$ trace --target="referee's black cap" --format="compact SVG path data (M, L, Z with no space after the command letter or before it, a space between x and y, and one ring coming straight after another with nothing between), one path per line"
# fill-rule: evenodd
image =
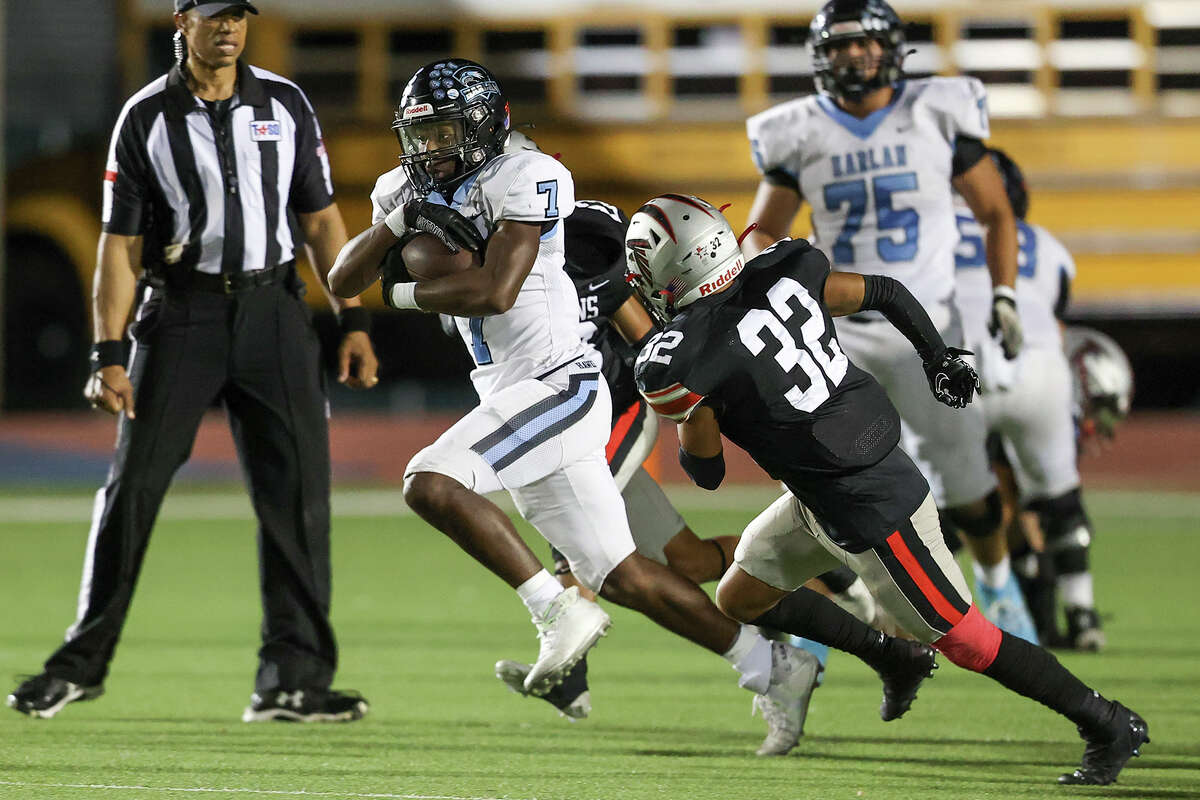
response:
M246 0L239 0L220 2L199 2L199 0L174 0L175 13L182 13L194 9L203 16L212 17L230 8L241 8L253 14L259 14L257 8Z

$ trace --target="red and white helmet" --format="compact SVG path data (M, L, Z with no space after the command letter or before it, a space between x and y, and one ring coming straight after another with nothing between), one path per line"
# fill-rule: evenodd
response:
M1064 348L1073 372L1075 399L1085 414L1089 416L1105 412L1118 420L1129 414L1134 387L1132 369L1126 354L1114 340L1097 330L1082 326L1069 326L1064 329Z
M743 269L745 261L736 236L722 213L704 200L690 195L664 194L650 200L633 215L625 236L627 270L626 278L658 323L663 326L687 305L728 285Z

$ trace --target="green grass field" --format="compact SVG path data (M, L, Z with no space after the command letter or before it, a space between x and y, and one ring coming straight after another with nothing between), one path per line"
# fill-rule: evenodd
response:
M347 725L245 725L237 720L252 688L259 613L253 527L244 498L206 495L172 497L160 522L104 698L70 706L52 721L34 720L0 709L0 798L324 797L329 798L654 798L953 798L1081 796L1200 798L1200 595L1194 578L1200 559L1200 496L1095 495L1091 507L1099 530L1093 565L1111 646L1104 654L1061 656L1085 681L1141 712L1150 723L1152 741L1112 788L1062 789L1053 780L1077 762L1083 746L1068 722L980 677L944 664L904 720L884 725L877 717L879 690L874 674L856 660L836 653L813 703L802 745L787 758L762 761L753 755L765 725L749 715L751 697L724 661L610 605L615 626L590 657L593 715L570 725L543 702L508 693L492 675L492 663L503 656L528 660L537 652L533 629L516 595L414 517L388 513L401 503L394 492L336 496L334 617L342 648L338 687L359 689L373 705L365 721ZM73 616L91 498L74 495L0 498L0 676L36 671ZM701 497L681 492L679 503L700 535L736 532L772 497L756 490Z

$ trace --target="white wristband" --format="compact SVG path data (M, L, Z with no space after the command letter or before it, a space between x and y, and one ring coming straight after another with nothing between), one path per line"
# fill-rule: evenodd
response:
M383 221L384 223L398 239L402 239L407 233L409 229L404 219L405 205L402 203L386 215Z
M392 306L398 309L421 309L415 298L415 290L418 284L415 282L401 282L392 285L390 298Z
M993 300L1000 298L1004 298L1010 300L1015 304L1016 299L1015 288L1005 285L996 285L993 289Z

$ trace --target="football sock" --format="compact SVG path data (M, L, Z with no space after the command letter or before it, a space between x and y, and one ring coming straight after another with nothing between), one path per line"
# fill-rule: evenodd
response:
M1088 687L1062 665L1053 654L1018 637L1002 631L1002 637L995 659L982 673L1014 691L1039 702L1065 716L1088 733L1104 732L1111 723L1116 706Z
M739 686L759 694L765 693L769 686L772 666L771 645L769 641L747 625L741 625L732 646L723 656L740 675Z
M540 619L552 601L563 591L563 587L547 570L543 569L517 587L516 591L529 610L534 619Z
M975 563L975 573L976 579L981 581L991 589L1002 589L1010 579L1012 572L1010 560L1007 555L994 565L984 565L978 562Z
M753 624L769 627L814 641L856 656L877 670L889 664L892 657L891 637L873 629L819 593L802 588L782 598L776 606L753 621Z
M1057 579L1057 587L1064 606L1090 609L1094 607L1093 581L1090 572L1080 572L1072 574L1059 575Z

